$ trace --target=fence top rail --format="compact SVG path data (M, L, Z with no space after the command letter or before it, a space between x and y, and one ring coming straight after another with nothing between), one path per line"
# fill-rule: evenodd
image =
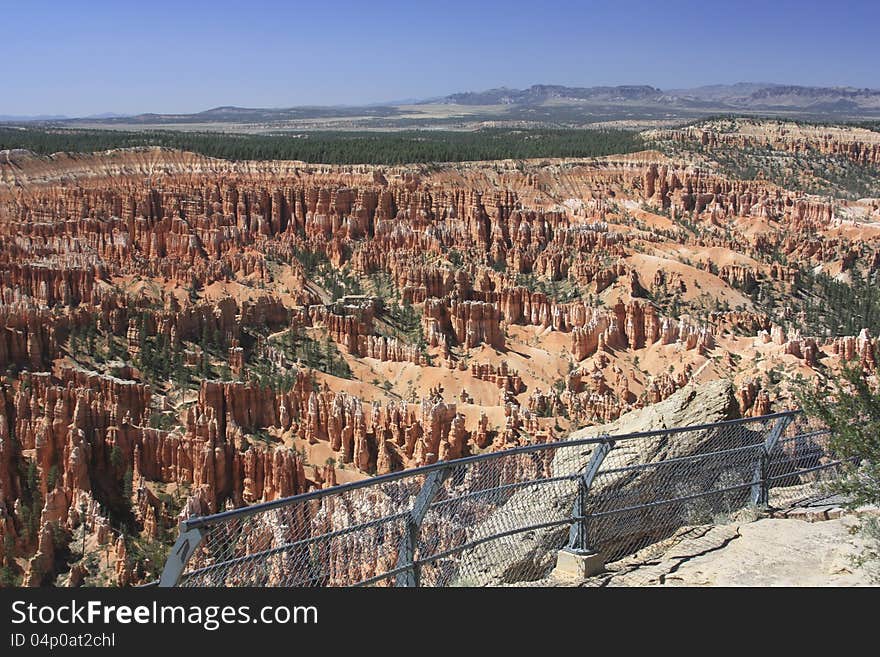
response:
M503 458L522 453L534 453L549 449L568 448L600 443L615 442L679 433L683 433L771 420L786 417L794 417L802 414L802 410L789 410L761 416L734 419L717 422L616 435L605 434L594 437L532 444L445 461L399 471L334 486L330 488L307 492L240 508L225 511L210 515L188 518L180 523L181 531L214 524L236 518L249 516L270 510L334 495L343 494L349 491L418 476L440 469L450 468L482 461Z

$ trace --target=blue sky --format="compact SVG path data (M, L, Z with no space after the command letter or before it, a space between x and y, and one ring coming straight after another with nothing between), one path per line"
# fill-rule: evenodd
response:
M306 104L358 104L504 86L525 87L535 83L587 86L607 84L651 84L665 89L742 81L766 81L813 85L845 85L880 88L880 0L842 2L788 1L583 1L545 0L398 2L392 0L311 2L269 0L192 2L76 0L0 0L3 52L0 56L0 114L52 114L85 115L103 112L193 112L220 105L279 107Z

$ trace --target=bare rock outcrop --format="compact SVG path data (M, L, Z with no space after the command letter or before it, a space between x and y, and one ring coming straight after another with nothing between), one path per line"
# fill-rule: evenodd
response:
M688 385L663 402L624 415L612 423L571 433L569 439L589 438L605 434L615 435L716 422L738 417L739 411L732 384L725 380L718 380L706 385ZM500 561L494 553L498 548L493 540L462 554L460 571L467 574L467 583L473 585L496 585L518 581L522 578L548 572L555 561L555 550L564 545L568 535L568 527L541 529L516 535L504 542L505 558ZM571 512L577 490L576 481L569 486L538 486L518 492L473 530L468 540L478 540L497 531L498 523L494 516L505 517L504 526L527 526L544 522L549 518L563 518ZM637 450L621 442L615 462L618 467L636 463L656 461L691 454L712 443L714 435L709 432L696 436L683 435L667 440L661 436L642 440ZM571 473L583 471L593 450L589 444L581 449L560 451L552 462L550 473ZM621 486L638 490L648 482L625 479L625 473L598 479L594 484L598 495L603 490ZM645 471L638 477L643 480L657 475Z

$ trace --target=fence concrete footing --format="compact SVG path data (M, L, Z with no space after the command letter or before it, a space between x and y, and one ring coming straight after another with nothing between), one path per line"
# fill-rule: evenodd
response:
M556 579L584 579L604 571L604 558L600 553L592 552L575 551L567 549L562 549L557 552L557 563L550 576Z

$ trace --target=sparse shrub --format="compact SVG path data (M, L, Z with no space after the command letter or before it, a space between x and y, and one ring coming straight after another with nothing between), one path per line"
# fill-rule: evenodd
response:
M826 483L829 489L844 496L846 506L853 509L865 505L880 505L880 393L875 382L856 364L852 363L845 366L839 376L832 376L823 385L799 380L796 395L801 407L808 416L818 419L831 430L830 446L837 457L843 460L840 475ZM862 557L862 562L870 562L876 567L880 562L880 526L875 519L862 523L863 534L872 541L872 546Z

